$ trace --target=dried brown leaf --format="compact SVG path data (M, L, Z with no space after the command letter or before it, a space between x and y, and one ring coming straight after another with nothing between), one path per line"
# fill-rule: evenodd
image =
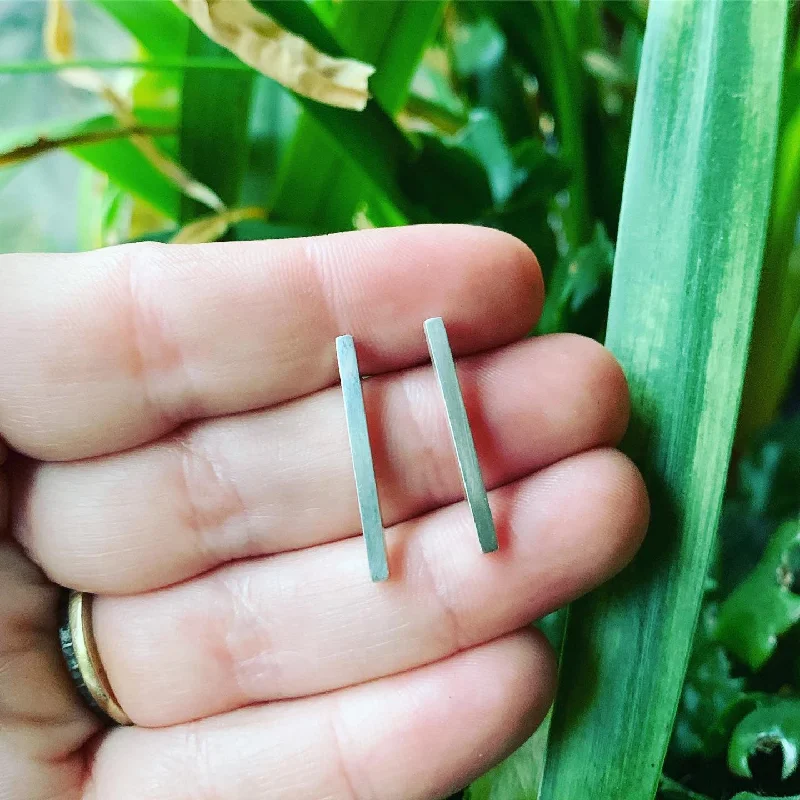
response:
M209 38L233 52L245 63L297 93L326 104L343 108L363 110L369 98L368 79L374 72L374 67L353 59L332 57L317 50L302 38L282 28L272 19L258 10L247 0L173 0Z
M169 242L177 244L191 244L213 242L222 237L231 225L244 220L253 219L266 219L266 213L264 209L259 207L243 207L245 208L231 209L223 212L198 219L181 228L172 238Z

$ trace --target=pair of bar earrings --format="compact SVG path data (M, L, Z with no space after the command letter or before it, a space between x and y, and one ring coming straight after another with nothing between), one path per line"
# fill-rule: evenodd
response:
M372 581L388 580L389 574L384 532L368 433L359 369L352 335L344 335L336 339L337 355L360 514ZM441 317L425 320L424 328L431 359L443 397L451 433L467 500L475 523L481 548L485 554L497 550L498 545L495 528L490 509L445 327Z

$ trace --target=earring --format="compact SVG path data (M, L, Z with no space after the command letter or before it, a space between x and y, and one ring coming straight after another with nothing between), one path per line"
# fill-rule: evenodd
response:
M481 547L485 554L498 549L498 541L485 487L481 473L473 438L456 372L454 360L442 317L425 320L424 328L431 359L444 400L450 429L468 504L471 510Z
M353 465L362 529L365 540L371 577L374 582L388 580L389 574L384 532L378 496L359 370L353 337L349 335L336 337L337 357L342 389L349 441Z

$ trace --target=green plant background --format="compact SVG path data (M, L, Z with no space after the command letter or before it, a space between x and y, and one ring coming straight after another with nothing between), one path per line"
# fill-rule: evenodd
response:
M254 3L327 53L351 55L377 66L371 87L375 100L361 113L329 108L298 97L247 68L193 27L168 0L86 0L74 3L79 57L132 98L139 121L176 131L158 144L232 207L259 206L267 218L234 224L225 234L226 239L256 239L428 221L465 222L501 228L523 239L537 254L545 273L549 295L536 333L573 331L604 339L629 138L648 7L638 0L477 2L330 0ZM790 397L800 349L800 251L797 247L800 167L800 57L797 10L790 8L772 205L751 349L728 488L705 597L659 793L666 800L800 796L800 419ZM150 166L128 140L82 146L0 171L0 250L89 248L131 239L168 240L180 227L208 213ZM0 90L28 100L5 105L0 152L35 138L106 129L116 124L101 100L59 82L58 73L36 48L11 59L2 48ZM467 800L535 800L548 736L546 727L507 761L465 790ZM44 4L24 3L0 16L0 44L33 31L38 40ZM17 209L25 195L52 214L37 224L22 225ZM541 623L557 642L564 619L557 615ZM146 70L119 65L122 60L148 63Z

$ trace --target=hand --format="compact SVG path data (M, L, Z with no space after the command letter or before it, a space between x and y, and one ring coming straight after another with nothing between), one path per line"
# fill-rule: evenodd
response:
M529 250L506 234L472 227L424 226L300 240L192 246L130 245L83 254L2 256L0 266L0 434L10 445L11 525L0 541L0 796L13 800L347 799L404 800L442 798L497 762L536 728L554 697L554 653L529 623L605 581L629 561L642 539L649 513L639 472L614 447L627 427L628 401L624 375L607 350L573 334L524 339L541 309L543 290L538 264ZM360 527L333 339L345 332L356 338L364 389L392 574L388 583L371 584ZM462 491L442 401L428 359L422 322L433 315L446 321L500 539L500 551L483 556ZM94 630L107 679L135 726L106 730L83 708L62 663L56 632L58 584L94 593Z

